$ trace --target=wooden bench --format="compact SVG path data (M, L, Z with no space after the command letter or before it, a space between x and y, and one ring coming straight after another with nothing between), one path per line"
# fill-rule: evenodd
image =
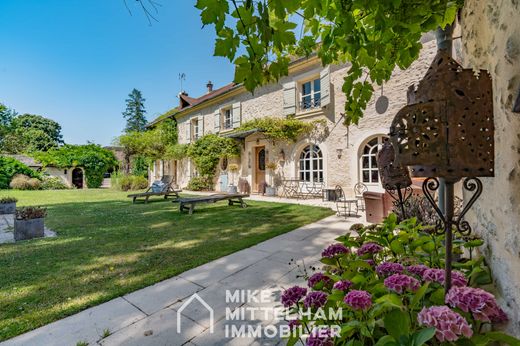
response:
M246 209L247 205L243 200L243 198L249 197L249 194L212 194L212 195L197 197L185 198L181 198L173 202L179 202L179 208L180 212L187 211L191 214L193 213L196 204L205 203L215 203L219 201L227 200L229 206L233 206L235 203L241 205L239 206Z

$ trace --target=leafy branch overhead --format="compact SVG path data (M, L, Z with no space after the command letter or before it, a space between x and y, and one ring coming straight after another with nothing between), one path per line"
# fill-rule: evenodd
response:
M347 124L357 124L373 93L373 83L379 85L389 80L395 68L405 69L418 58L421 47L420 39L422 34L454 22L457 11L462 5L462 1L434 0L428 1L406 0L300 0L239 1L233 0L198 0L196 6L200 11L202 25L214 25L216 36L214 55L228 58L236 67L234 81L243 84L250 92L259 86L274 81L287 74L291 56L308 56L315 52L324 64L351 62L351 67L344 78L343 91L346 95L345 111Z

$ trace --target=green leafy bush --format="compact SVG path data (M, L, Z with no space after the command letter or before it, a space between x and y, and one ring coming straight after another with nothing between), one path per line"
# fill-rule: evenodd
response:
M126 175L118 173L113 173L111 177L111 187L115 189L123 191L138 190L146 189L148 186L148 181L145 177L141 176L130 175Z
M212 180L207 178L208 177L202 177L198 176L200 177L192 177L189 182L187 186L187 189L193 191L203 191L212 190L213 186L213 184Z
M19 200L17 198L8 196L3 196L5 197L0 197L0 204L6 204L15 203Z
M43 190L56 190L69 189L70 187L65 184L59 177L45 176L42 177L41 188Z
M31 206L27 207L17 208L16 211L15 217L19 220L28 220L42 218L46 217L47 213L47 209L46 208L38 207L29 207Z
M18 174L16 175L15 175L10 183L10 188L18 190L39 190L41 187L41 182L39 179L30 177L22 174Z
M0 189L8 189L11 181L16 174L23 174L29 177L35 178L39 178L40 174L19 161L15 159L10 157L0 156Z
M483 257L473 258L463 258L453 263L452 286L445 296L444 243L446 238L433 232L425 231L414 217L398 224L396 214L391 214L382 224L370 226L354 225L350 233L336 239L337 243L328 246L322 253L323 271L309 275L305 272L309 288L295 286L287 289L281 296L281 301L292 319L290 323L294 328L287 344L292 345L303 337L307 337L307 345L370 345L407 346L434 345L462 345L491 345L498 341L517 346L519 341L501 332L489 332L491 328L508 320L506 314L498 305L492 294L477 287L491 283L491 276ZM476 240L466 241L458 234L454 244L455 253L461 255L463 248L469 249L481 246L483 242Z
M301 120L292 118L264 117L253 119L242 124L236 131L246 131L256 129L261 130L265 137L273 141L278 140L289 142L296 142L301 136L310 134L317 126L323 122L320 120L309 122L305 122Z

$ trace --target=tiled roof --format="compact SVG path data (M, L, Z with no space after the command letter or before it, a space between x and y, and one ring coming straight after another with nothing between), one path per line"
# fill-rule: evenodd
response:
M42 167L42 164L36 161L31 157L25 155L7 154L0 154L0 156L4 156L13 158L19 161L29 167L33 168L37 168Z
M232 82L222 87L212 91L197 98L189 97L190 96L184 94L180 94L180 97L184 100L189 104L189 106L181 108L181 110L203 103L203 102L211 99L225 93L226 92L232 89L236 86L239 84L237 84Z

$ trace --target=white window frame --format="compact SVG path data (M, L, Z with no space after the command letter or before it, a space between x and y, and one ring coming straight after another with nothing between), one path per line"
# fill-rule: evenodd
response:
M231 106L227 106L229 107L222 108L220 114L221 112L221 120L220 118L221 126L221 130L223 131L232 130L233 128L233 110ZM226 118L229 113L229 120L227 123Z
M320 148L320 147L314 144L309 144L303 148L300 152L298 163L298 176L301 181L310 182L324 182L324 170L323 153ZM308 163L308 169L306 164L306 163Z
M321 108L322 90L320 74L315 76L299 81L298 86L299 84L299 101L298 108L300 112L304 112L312 110ZM303 85L309 83L310 83L310 93L303 95ZM307 96L311 96L311 103L308 107L304 107L303 100ZM318 91L315 90L315 84L316 80L320 86L320 90ZM316 100L316 94L319 94L319 98Z
M199 119L200 118L196 117L195 118L191 120L191 136L193 141L195 141L199 139Z
M365 184L374 185L381 185L379 174L376 157L378 152L381 148L384 141L387 137L383 135L379 135L370 138L369 140L365 141L361 149L359 160L359 171L360 177L359 181ZM363 162L366 157L368 160L368 167L363 167ZM363 173L368 171L368 181L365 181ZM368 144L374 140L375 138L378 142L374 145ZM377 181L374 181L373 176L374 171L377 177ZM370 146L368 153L365 153L365 149Z

